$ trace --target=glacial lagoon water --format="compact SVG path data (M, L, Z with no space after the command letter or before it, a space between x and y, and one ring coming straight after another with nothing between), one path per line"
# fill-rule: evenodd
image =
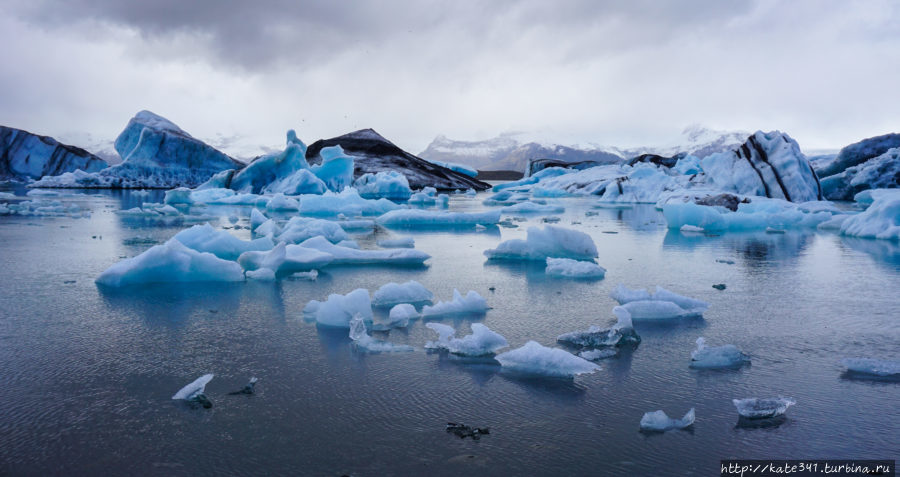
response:
M900 360L900 246L893 242L853 239L814 230L708 236L666 230L664 217L650 206L598 209L591 198L558 199L567 208L558 225L586 231L596 241L606 279L586 281L545 277L542 265L486 262L482 252L542 221L536 215L512 228L406 231L382 230L356 237L365 248L390 235L413 235L417 248L432 255L427 267L328 267L316 279L226 284L160 284L121 289L101 289L93 281L108 266L166 240L190 224L149 222L124 218L114 211L161 199L161 193L89 192L60 199L92 210L90 218L0 216L0 475L246 475L251 474L336 475L714 475L721 459L816 458L896 459L900 441L900 382L860 380L844 374L840 358L866 356ZM602 371L568 380L511 376L492 364L427 353L421 347L435 335L421 322L373 336L418 348L412 353L362 354L354 350L345 330L323 329L303 319L301 311L309 300L415 279L446 301L455 288L480 292L492 308L484 315L441 319L466 335L471 322L482 322L508 339L513 349L531 340L553 347L558 334L615 322L609 293L619 282L633 288L660 286L711 303L704 317L662 325L635 324L643 342L635 349L601 361ZM688 367L695 340L702 335L710 345L733 343L751 356L752 365L735 370L696 370ZM784 418L754 426L739 422L732 398L790 396L797 401ZM694 406L697 420L690 430L648 435L637 430L643 413L660 409L678 418ZM215 406L206 410L170 398L178 389L206 372L216 374L205 390ZM448 420L491 429L481 440L461 439L444 431ZM239 226L248 223L249 207L209 207L217 227L232 226L227 216L239 214ZM452 196L451 211L485 210L478 197ZM260 377L255 395L229 396L252 376ZM244 228L232 232L248 239Z

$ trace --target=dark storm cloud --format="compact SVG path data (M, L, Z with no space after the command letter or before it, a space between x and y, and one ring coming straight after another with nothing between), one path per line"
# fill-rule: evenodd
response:
M383 48L395 43L426 43L437 52L454 49L460 42L488 50L501 50L531 34L551 51L557 43L567 56L577 57L605 53L621 53L625 50L662 42L673 36L719 24L746 13L753 6L750 1L691 0L686 2L630 1L470 1L454 2L432 1L309 1L269 0L261 2L204 0L192 1L170 0L138 1L97 0L74 0L68 1L30 0L16 3L14 9L26 21L45 28L85 28L86 33L95 34L98 26L129 29L137 32L151 43L145 49L153 50L152 42L165 43L177 38L177 53L194 58L206 56L213 63L239 66L251 70L274 66L300 66L351 50ZM572 46L564 36L586 34L590 40ZM164 48L164 55L173 55L173 48Z

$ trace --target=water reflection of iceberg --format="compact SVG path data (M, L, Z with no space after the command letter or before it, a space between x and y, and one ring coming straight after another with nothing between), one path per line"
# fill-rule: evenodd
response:
M245 289L244 283L195 282L186 287L184 283L155 283L123 289L104 287L97 287L99 293L106 305L126 314L139 316L150 326L161 326L179 327L184 325L192 315L201 313L213 315L219 313L228 313L238 309ZM279 293L271 293L263 299L272 306L279 307L281 302ZM251 300L257 301L260 297L252 297Z
M869 255L879 263L886 263L890 264L894 267L900 266L900 243L889 240L873 239L842 236L841 241L842 245Z
M663 241L663 248L676 249L692 251L698 248L721 249L729 249L734 251L745 258L748 264L764 261L783 261L796 259L812 242L815 232L797 231L789 231L785 233L773 234L761 231L742 233L733 232L718 234L685 234L676 229L668 229Z

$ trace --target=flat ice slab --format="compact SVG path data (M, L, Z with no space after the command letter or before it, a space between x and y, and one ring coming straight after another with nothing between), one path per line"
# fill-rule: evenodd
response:
M542 375L552 377L570 378L580 374L591 373L600 369L598 365L560 349L545 347L534 341L530 341L521 347L498 355L494 358L503 365L503 369L523 374Z
M695 409L691 408L681 419L674 419L669 417L664 411L660 410L645 413L640 422L640 426L641 430L662 432L673 429L683 429L692 425L695 421Z
M790 398L778 397L780 398L756 398L734 399L732 401L741 417L752 419L761 419L777 417L784 414L788 408L797 402Z

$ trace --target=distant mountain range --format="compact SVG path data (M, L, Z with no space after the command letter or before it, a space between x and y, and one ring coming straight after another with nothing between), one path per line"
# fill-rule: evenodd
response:
M507 170L524 171L530 159L558 159L567 162L575 162L592 160L604 163L613 163L648 153L670 156L682 152L686 152L699 157L704 157L716 152L730 150L741 145L750 136L750 132L734 131L718 131L696 126L690 126L684 130L676 144L667 146L627 148L595 145L583 146L567 146L534 142L523 142L508 134L482 141L463 141L450 139L442 135L437 136L419 156L429 160L459 163L481 170Z

